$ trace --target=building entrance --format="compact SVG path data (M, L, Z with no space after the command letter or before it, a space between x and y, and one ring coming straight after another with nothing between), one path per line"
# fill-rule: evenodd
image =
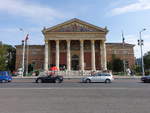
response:
M75 55L73 55L71 59L71 66L72 70L79 70L79 56Z

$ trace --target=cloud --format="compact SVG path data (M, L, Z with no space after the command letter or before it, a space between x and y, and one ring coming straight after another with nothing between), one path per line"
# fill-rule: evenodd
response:
M137 58L141 57L140 45L139 47L137 43L139 43L136 41L140 38L139 37L138 35L126 35L125 37L125 41L128 43L130 43L135 45L134 49L135 57ZM143 48L143 56L146 52L150 51L149 44L150 40L149 36L150 38L150 34L144 34L143 33L142 38L144 41L144 46L142 46Z
M6 44L14 45L21 44L21 42L24 38L25 40L26 35L29 34L29 40L28 40L30 44L44 44L43 42L44 38L41 32L41 29L40 28L32 27L31 28L27 28L22 31L19 30L19 28L0 28L0 32L2 32L1 37L4 39L2 40L1 38L0 42L1 41Z
M133 12L139 11L146 10L150 9L150 0L139 0L135 3L134 3L124 6L117 8L112 9L111 12L112 15L119 15L124 13Z
M2 2L1 0L0 7L0 11L7 12L7 13L12 15L25 17L32 20L37 21L50 21L55 19L56 18L61 18L66 16L62 13L52 8L46 6L34 4L28 3L24 1L26 0L3 0Z

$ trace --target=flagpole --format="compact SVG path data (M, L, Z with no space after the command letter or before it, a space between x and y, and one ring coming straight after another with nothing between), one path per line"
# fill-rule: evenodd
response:
M125 61L124 48L125 44L125 40L124 35L122 30L122 38L123 50L123 61L124 73L125 76L126 72L126 68Z
M29 50L29 46L27 40L26 41L27 51L26 58L27 56L26 61L26 76L28 73L28 58Z
M25 56L26 57L25 60L26 60L25 67L25 75L27 75L28 71L28 63L27 65L28 59L28 47L27 43L28 37L29 34L27 34L25 38L25 43L26 47Z
M25 60L25 40L23 40L23 51L22 64L22 78L24 74L24 70Z

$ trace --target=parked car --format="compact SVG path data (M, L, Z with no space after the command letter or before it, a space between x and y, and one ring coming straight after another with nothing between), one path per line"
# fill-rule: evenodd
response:
M150 75L148 76L141 77L141 81L145 83L149 83L148 82L150 83Z
M11 82L12 81L12 77L9 71L0 71L0 82Z
M92 75L87 77L81 78L81 82L87 83L96 82L100 82L111 83L114 79L112 74L108 73L96 73Z
M63 77L61 76L51 76L47 75L49 76L43 76L36 78L35 82L38 83L59 83L63 82Z

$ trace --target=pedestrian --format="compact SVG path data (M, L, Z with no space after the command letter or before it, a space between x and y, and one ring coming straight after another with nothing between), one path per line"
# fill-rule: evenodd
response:
M131 76L134 76L134 70L131 70Z
M126 72L127 70L127 75L130 76L131 75L131 71L130 68L127 68Z

